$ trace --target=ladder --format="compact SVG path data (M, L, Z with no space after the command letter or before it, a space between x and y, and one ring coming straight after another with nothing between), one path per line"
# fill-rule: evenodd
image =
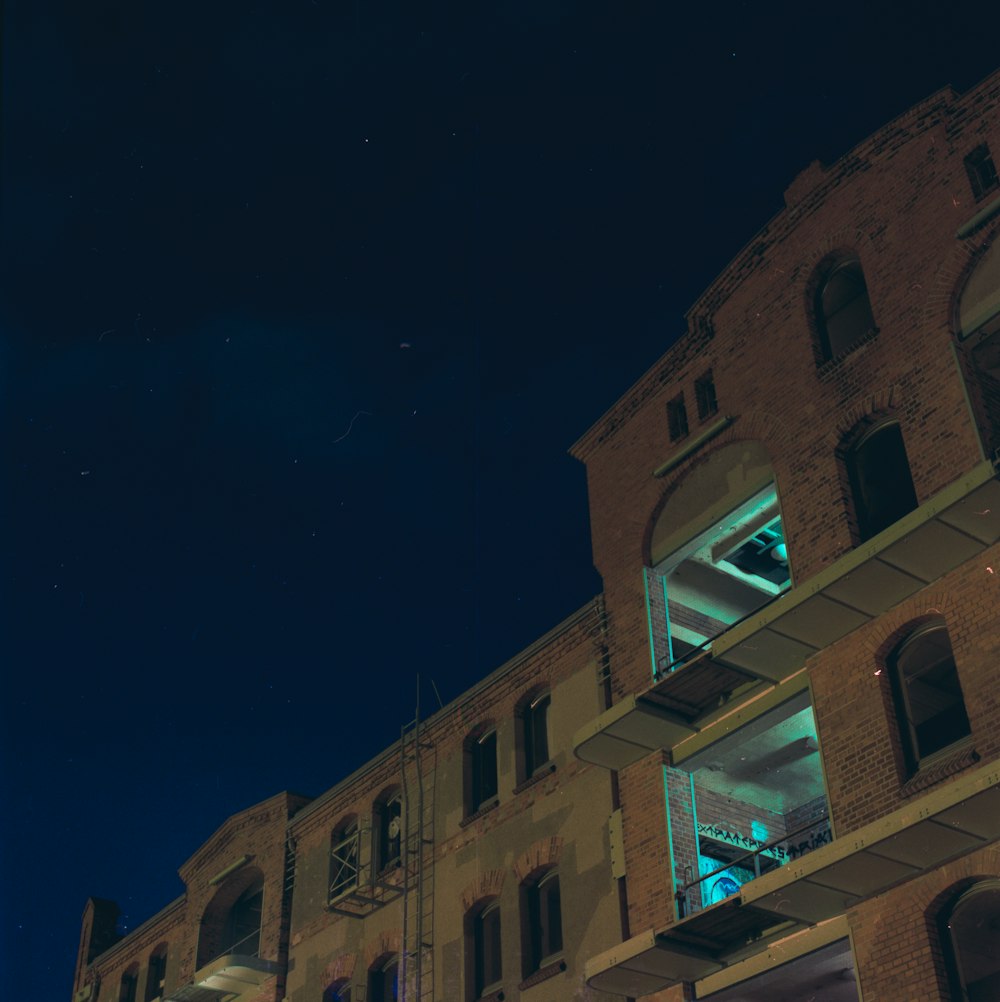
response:
M434 791L436 780L436 748L425 738L421 729L418 679L418 703L415 718L401 728L400 747L400 768L402 791L402 828L403 884L402 953L399 974L399 1002L434 1002L433 920L434 916Z

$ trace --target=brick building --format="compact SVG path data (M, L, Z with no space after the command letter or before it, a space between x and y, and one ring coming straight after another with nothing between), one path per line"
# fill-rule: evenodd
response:
M918 104L828 168L814 163L788 187L785 206L690 309L687 332L571 450L587 469L595 563L604 593L435 716L404 729L399 743L313 801L283 793L231 819L181 870L187 893L125 938L115 940L115 904L94 899L86 907L75 988L77 1002L419 1000L605 1000L625 996L677 1000L980 1000L1000 998L1000 492L1000 190L994 157L1000 149L1000 72L962 96L947 89Z

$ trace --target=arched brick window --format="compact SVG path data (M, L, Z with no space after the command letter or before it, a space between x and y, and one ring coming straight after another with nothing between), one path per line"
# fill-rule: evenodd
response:
M333 831L331 837L330 881L328 896L329 902L333 902L357 888L359 884L359 829L356 817L343 820Z
M370 969L368 983L368 996L369 1002L396 1002L400 997L399 972L398 955L392 954L378 962Z
M402 833L402 792L397 788L393 788L383 794L375 804L375 811L377 836L376 849L377 853L376 871L379 872L399 866L401 859Z
M491 724L481 724L465 739L465 814L469 816L489 806L496 800L498 792L497 748L497 729Z
M322 997L322 1002L351 1002L351 987L349 979L341 978L327 988Z
M467 999L472 1002L500 989L502 981L501 913L499 899L494 896L479 900L467 913L465 922Z
M877 330L864 274L858 257L852 256L834 261L827 266L816 288L814 304L814 313L822 358L826 360L843 355L864 338Z
M956 1002L993 1002L1000 997L1000 880L985 880L976 883L966 890L943 916L943 928L949 972L953 996Z
M917 507L917 499L899 423L891 418L883 418L859 428L841 454L845 466L853 504L854 526L858 544L868 540Z
M942 619L936 618L919 627L905 638L890 657L891 677L895 695L904 752L910 772L915 771L924 761L970 734L970 726L948 632Z
M133 964L123 972L119 987L118 1002L136 1002L137 998L138 970L138 964Z
M167 959L167 944L161 944L152 951L149 958L145 995L145 1002L152 1002L156 999L162 998L164 994Z
M557 961L563 948L561 894L558 869L553 867L533 874L522 884L522 954L525 978Z

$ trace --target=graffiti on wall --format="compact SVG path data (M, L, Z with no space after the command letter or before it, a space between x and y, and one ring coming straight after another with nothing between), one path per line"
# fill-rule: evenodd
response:
M699 822L697 826L699 835L753 852L760 852L783 863L787 862L832 841L832 833L828 827L808 832L801 838L768 846L762 841L746 835L723 828L718 825Z

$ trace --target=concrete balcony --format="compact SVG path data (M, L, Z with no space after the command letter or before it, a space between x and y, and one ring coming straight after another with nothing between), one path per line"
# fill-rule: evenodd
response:
M801 669L808 658L883 613L1000 540L1000 485L993 462L985 461L863 545L840 558L823 571L726 630L701 649L666 671L643 693L628 695L574 735L574 751L578 758L616 771L658 750L668 749L704 728L725 711L735 692L746 697L769 690Z
M239 954L226 954L213 960L197 971L192 982L173 991L165 998L163 1002L220 1002L224 999L228 1002L251 997L266 980L278 974L280 969L276 962Z
M682 982L707 978L768 949L775 942L840 915L853 905L1000 838L1000 766L993 762L959 778L896 811L743 885L737 894L686 918L658 929L651 929L587 961L584 974L588 984L595 989L633 997L646 995Z

